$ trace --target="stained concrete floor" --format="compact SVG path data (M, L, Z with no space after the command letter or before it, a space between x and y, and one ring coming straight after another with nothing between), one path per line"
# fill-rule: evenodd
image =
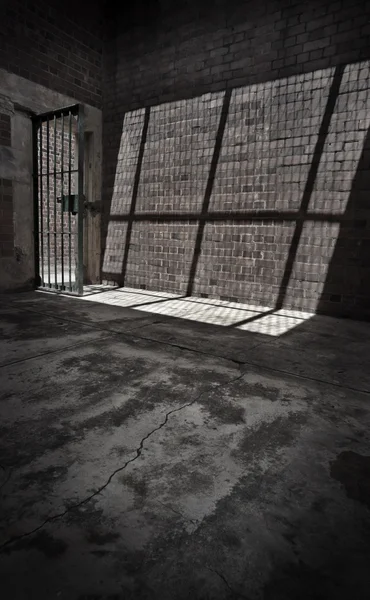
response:
M271 335L171 316L99 301L91 296L88 301L32 293L0 298L0 469L1 485L0 597L5 600L155 600L214 600L244 598L251 600L369 599L370 584L370 325L315 316L301 321L281 335Z

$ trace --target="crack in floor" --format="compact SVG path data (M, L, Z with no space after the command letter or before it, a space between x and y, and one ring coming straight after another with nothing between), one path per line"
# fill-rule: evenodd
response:
M3 481L0 486L0 493L6 485L10 479L13 471L13 467L6 468L3 464L0 464L0 469L6 474Z
M48 318L69 323L82 325L86 327L100 331L109 332L115 334L121 334L139 329L149 324L157 324L165 321L154 321L150 323L145 323L142 325L128 329L122 332L106 327L101 326L93 322L88 322L78 319L68 318L64 315L57 315L53 312L48 310L42 312L28 306L23 306L17 305L16 307L21 311L30 312L38 315L47 316ZM153 315L151 316L129 317L120 319L120 323L134 322L134 323L151 320L156 318ZM5 306L14 308L15 307L9 304Z
M71 323L85 326L100 331L108 332L114 335L118 335L124 337L135 332L136 331L156 324L167 323L167 320L151 321L123 331L119 331L106 327L102 327L93 323L87 323L77 319L73 319L62 316L55 317L52 313L45 313L49 317ZM165 341L150 337L135 334L135 337L146 341L150 341L158 344L175 348L214 358L231 362L239 366L246 364L244 361L220 355L215 353L199 350L186 345L173 343L167 340ZM32 308L21 306L20 310L36 314L43 315L41 312ZM269 341L263 340L265 341L255 342L249 346L249 350L254 349L259 345L272 343ZM130 321L141 321L145 319L149 319L152 317L142 317L135 319L130 317L120 321L123 323Z
M155 501L160 504L165 508L170 511L179 516L185 521L195 526L198 526L199 522L198 520L192 519L190 517L186 517L182 512L174 508L170 505L163 502L158 499Z
M78 347L82 345L86 345L87 344L98 340L88 338L81 341L61 348L55 349L51 349L45 352L30 356L3 364L0 364L0 369L7 367L13 366L21 363L40 358L47 356L51 354L56 354L65 351L71 350ZM97 338L102 341L110 338L112 336L108 335L106 336Z
M173 343L167 340L165 341L137 334L134 335L139 339L155 343L161 345L168 346L196 354L215 358L235 364L240 368L249 366L255 368L287 375L298 379L310 381L327 385L337 388L370 395L370 389L358 388L320 378L310 376L254 362L250 360L240 360L193 348L185 345ZM163 320L146 323L125 331L121 332L112 329L100 327L94 324L84 322L59 316L55 317L49 313L47 315L64 321L82 325L95 329L108 332L114 335L126 337L139 329L143 329L153 324L167 323ZM252 343L247 350L253 350L262 345L268 346L274 342L264 340L263 341ZM26 311L42 315L44 314L39 311L21 306L20 309ZM122 320L122 323L133 319L132 317ZM19 361L30 360L37 357L30 357ZM99 339L103 340L110 336L105 336ZM135 319L135 321L142 320L144 318ZM3 366L10 366L9 365L0 365L0 369ZM49 352L58 352L59 350Z
M211 567L207 566L206 568L210 571L217 575L224 583L225 585L233 595L237 598L245 599L246 600L250 600L249 597L239 592L232 588L223 573Z
M2 492L4 488L9 481L11 477L12 473L12 469L10 469L5 477L3 482L1 483L0 488L0 492Z
M145 323L141 325L140 326L125 330L124 334L125 333L129 333L134 332L140 329L144 328L148 326L148 323ZM163 320L158 320L151 322L150 325L156 325L166 322Z
M236 377L232 378L211 388L204 390L196 396L193 400L167 412L164 419L161 423L142 438L138 447L137 447L135 456L128 460L121 466L114 470L110 475L104 484L100 486L97 490L79 502L71 505L63 511L47 518L39 525L30 531L11 537L0 545L0 553L5 551L8 546L17 542L36 533L42 529L48 524L52 523L62 518L72 511L86 504L105 490L109 485L115 476L125 470L129 465L137 460L141 455L146 441L155 433L159 431L166 426L171 415L179 412L195 404L203 395L232 384L243 378L246 373L241 373Z
M274 372L298 379L309 381L349 391L367 395L370 395L370 390L363 388L359 388L338 383L320 378L314 377L293 372L283 369L249 361L244 361L246 362L241 363L240 367L252 367L263 370L268 371ZM246 371L243 372L246 374Z

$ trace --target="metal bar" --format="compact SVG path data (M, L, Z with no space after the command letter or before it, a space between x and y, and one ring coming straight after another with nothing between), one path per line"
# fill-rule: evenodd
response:
M81 105L75 104L55 111L32 116L34 132L34 188L35 218L39 219L35 227L35 273L39 287L52 289L54 291L68 291L73 294L83 293L83 224L84 202L83 198L84 144L84 116L79 117ZM57 118L62 118L62 151L59 171L57 153ZM50 123L53 118L54 147L52 147ZM61 190L60 224L58 206L59 198L56 191ZM80 148L78 156L75 156L75 146L71 147L77 140ZM79 131L76 133L74 121L77 116ZM69 272L69 283L66 282L66 265ZM58 272L58 262L60 258L62 273ZM54 196L52 199L51 176L54 187ZM59 238L61 242L61 251L58 250ZM66 159L64 153L69 151L69 155ZM46 135L42 128L45 122ZM71 212L77 218L72 220ZM69 118L69 123L65 123L65 118ZM77 180L72 180L76 173ZM53 247L54 256L50 255ZM46 142L46 150L42 148ZM54 158L50 155L54 150ZM49 162L53 161L53 169ZM61 177L61 185L57 184ZM54 268L51 262L54 258ZM53 272L53 281L50 273ZM67 211L68 217L64 218Z
M37 119L43 121L47 121L49 118L51 114L56 116L56 118L58 118L62 116L63 113L66 117L67 116L71 113L73 115L78 115L80 106L79 104L75 104L65 107L64 107L52 112L52 113L48 112L37 115Z
M77 148L78 154L78 187L77 194L78 192L77 240L78 247L77 264L77 271L76 275L77 283L77 291L81 296L83 293L83 277L84 273L83 256L83 250L84 200L83 190L84 182L84 115L83 108L81 105L78 116L78 138L77 142L78 144Z
M68 195L71 196L71 178L72 156L72 114L73 113L69 112L69 161L68 168L69 166L68 173ZM71 213L72 212L68 211L68 220L69 242L69 252L68 256L69 274L69 288L71 292L73 290L71 273L72 269L71 260L72 247L71 238L72 233L71 232Z
M64 172L64 113L61 116L62 121L61 124L61 196L62 200L61 209L61 287L64 291L64 219L63 204Z
M57 263L58 259L57 246L57 191L56 168L57 142L57 135L56 118L54 114L54 233L54 265L55 283L55 287L58 288L58 282Z
M41 254L40 258L41 268L41 282L44 286L44 280L45 276L44 271L44 226L43 218L44 220L43 207L43 183L40 179L39 194L38 200L40 209L39 216L40 238L40 244ZM41 120L38 125L40 133L39 148L40 169L39 170L41 174L43 167L43 128Z
M44 286L39 286L39 288L42 292L43 291L54 294L54 293L66 295L74 297L77 297L81 295L77 293L78 292L71 290L73 291L65 290L63 291L59 289L51 290L48 287Z
M47 127L47 254L48 254L47 258L48 262L48 284L51 288L51 280L50 257L50 180L49 171L50 149L50 138L49 117L46 121Z
M40 268L39 263L40 257L39 224L39 195L38 172L38 162L39 158L38 147L38 126L35 120L32 124L33 130L33 139L32 137L33 145L33 191L34 213L34 257L35 279L35 286L40 286Z

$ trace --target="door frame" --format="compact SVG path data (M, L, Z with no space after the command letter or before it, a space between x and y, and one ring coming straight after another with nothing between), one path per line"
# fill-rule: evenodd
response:
M34 218L35 271L35 279L37 287L51 292L78 295L83 295L84 275L84 176L85 159L84 155L85 129L84 106L79 103L32 116L33 140L33 172ZM64 254L62 250L62 285L58 287L57 275L53 286L50 275L46 286L43 273L43 264L40 274L40 241L44 249L43 228L42 218L40 221L40 198L41 200L41 211L43 198L42 191L40 196L39 181L41 175L47 175L48 182L47 187L47 194L49 194L49 159L46 173L40 173L39 164L42 169L42 144L38 147L38 131L43 123L47 122L47 144L49 144L49 122L54 123L54 138L55 136L55 123L58 118L62 118L62 137L64 133L64 119L67 115L69 119L69 169L65 171L69 176L68 194L67 198L69 203L71 198L71 122L72 116L77 116L77 165L74 163L74 173L77 169L77 208L76 281L72 286L71 271L71 254L69 254L69 289L65 289L64 283L64 265L63 258ZM64 172L62 159L61 172L61 202L64 202ZM48 233L48 268L50 274L50 238L51 232L49 227ZM56 214L56 181L54 177L54 214ZM57 273L56 261L58 257L54 256L55 273ZM63 228L62 224L62 247L64 247ZM49 196L46 207L49 211ZM56 165L56 157L54 153L54 165ZM49 156L49 146L47 146L48 158ZM65 153L63 147L61 155ZM63 219L63 205L61 214ZM55 228L54 235L58 235Z

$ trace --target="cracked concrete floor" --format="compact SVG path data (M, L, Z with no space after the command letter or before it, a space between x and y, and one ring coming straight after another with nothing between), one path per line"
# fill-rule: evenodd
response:
M0 597L5 600L145 600L200 600L246 598L251 600L368 599L370 586L370 342L370 325L314 316L278 338L94 302L32 293L0 298L0 504Z

